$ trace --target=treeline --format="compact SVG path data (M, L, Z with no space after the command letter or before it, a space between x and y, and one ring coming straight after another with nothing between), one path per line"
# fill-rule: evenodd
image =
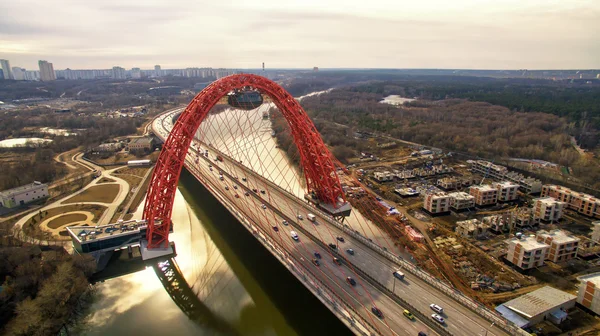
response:
M47 183L55 180L67 174L67 168L63 165L53 160L55 153L52 149L48 148L26 149L14 149L13 152L24 154L20 159L13 163L0 161L0 170L3 174L0 174L0 190L6 190L36 181ZM35 151L32 155L31 151Z
M351 137L354 130L377 132L405 140L456 151L466 152L476 156L491 158L496 157L516 157L542 159L573 167L576 172L586 174L579 177L591 183L600 185L600 171L595 164L581 157L575 150L570 142L569 132L575 126L554 115L537 112L516 112L504 107L482 102L472 102L457 99L431 102L420 101L419 107L405 106L398 107L380 103L382 96L393 93L398 94L395 88L383 86L383 92L371 92L372 88L381 86L366 85L350 88L333 90L329 93L303 99L301 103L313 120L323 120L349 126L346 136ZM330 145L327 133L320 132Z
M11 247L5 246L0 248L0 277L3 289L0 293L0 335L56 335L62 327L69 319L77 307L78 301L89 285L87 278L93 273L95 266L93 259L77 255L70 256L61 248L42 251L38 246L23 246Z

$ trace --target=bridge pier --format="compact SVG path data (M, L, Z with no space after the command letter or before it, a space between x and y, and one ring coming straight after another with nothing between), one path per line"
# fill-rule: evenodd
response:
M156 247L148 250L148 241L145 239L140 239L140 250L143 262L158 260L156 259L168 259L176 256L175 243L170 241L168 247Z

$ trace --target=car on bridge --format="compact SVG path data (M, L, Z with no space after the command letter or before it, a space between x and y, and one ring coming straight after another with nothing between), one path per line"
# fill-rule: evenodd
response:
M242 177L242 181L246 182L247 180L247 178L246 177Z
M297 217L299 220L303 220L303 216L300 214L298 214Z
M336 250L337 249L337 245L332 243L329 243L328 245L332 250Z
M248 196L250 195L249 192L244 192L246 193L243 195Z
M295 231L291 231L290 234L293 240L294 239L296 241L300 240L299 239L299 236L298 235Z
M288 224L287 220L283 220L282 223L283 225L287 226Z
M437 314L432 314L431 317L436 321L441 324L444 324L445 322L444 318L441 316Z
M240 196L237 194L234 195L235 198L239 198Z
M443 314L443 308L438 305L434 304L431 304L430 307L432 310L439 314Z
M376 314L376 316L381 319L383 318L383 314L382 311L375 306L372 306L371 310L375 316Z
M340 259L336 257L334 257L333 260L334 263L340 266L342 265L342 263Z
M267 209L266 205L264 204L262 204L261 207L263 209Z
M261 193L264 194L266 193L265 190L260 190Z
M253 188L252 191L256 193L258 192L256 188Z
M314 259L313 257L312 262L315 266L319 266L320 264L318 260L319 259Z
M225 190L229 190L229 187L227 186L225 186Z
M274 226L272 227L275 232L279 232L279 228L276 226Z
M355 286L356 285L356 281L351 277L349 276L346 278L346 282L352 286Z
M415 320L415 318L413 314L408 310L404 310L403 313L404 316L411 320Z
M351 255L354 255L355 253L353 249L350 248L345 251Z
M238 189L237 185L234 185L233 187L234 189Z
M335 238L337 239L337 240L341 242L345 242L345 239L343 237L339 236Z
M322 258L320 253L317 251L315 251L314 254L315 257L319 259L320 259Z

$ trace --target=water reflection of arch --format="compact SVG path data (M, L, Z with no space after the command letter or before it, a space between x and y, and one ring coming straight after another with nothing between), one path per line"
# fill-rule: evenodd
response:
M215 331L230 335L238 335L237 331L227 322L211 311L198 297L191 288L185 279L174 258L152 264L152 267L168 294L176 304L188 318L204 327L207 327Z

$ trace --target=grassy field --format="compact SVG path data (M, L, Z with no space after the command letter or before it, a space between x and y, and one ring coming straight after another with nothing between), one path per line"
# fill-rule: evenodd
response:
M45 219L75 211L88 211L94 215L92 221L96 222L101 216L107 208L99 205L69 205L50 209L46 211L40 211L26 222L23 226L23 231L29 236L40 239L46 239L50 240L54 239L51 232L42 231L38 224Z
M50 221L47 225L49 228L53 229L57 229L63 226L73 223L84 221L86 220L87 216L83 214L67 214L62 216L61 216Z
M64 203L94 202L112 203L116 197L119 191L119 185L115 184L104 184L91 187L81 193L66 200Z

